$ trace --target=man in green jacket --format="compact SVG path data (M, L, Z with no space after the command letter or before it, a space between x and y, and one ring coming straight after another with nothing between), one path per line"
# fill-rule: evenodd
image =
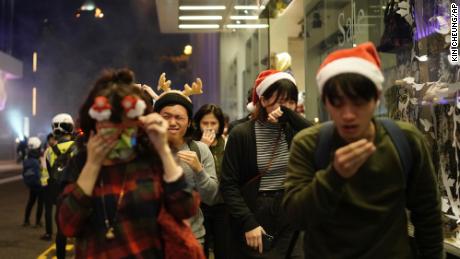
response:
M396 148L381 122L372 117L378 104L384 78L380 68L380 60L374 45L369 42L350 49L339 50L330 54L324 61L317 75L317 81L324 104L334 124L332 137L329 141L332 145L328 167L321 169L317 168L315 157L319 132L322 124L302 131L294 138L291 148L283 204L293 224L306 230L304 247L306 258L415 258L443 258L443 239L439 193L432 161L423 135L412 125L402 122L396 122L412 150L413 163L411 172L407 177ZM415 228L415 246L412 246L408 234L406 208L410 211L411 220Z

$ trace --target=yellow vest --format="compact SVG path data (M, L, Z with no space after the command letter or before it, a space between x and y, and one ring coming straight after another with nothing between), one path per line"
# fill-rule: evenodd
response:
M46 159L50 168L52 168L57 158L57 154L55 154L52 147L48 147L46 151L46 155L47 155ZM74 143L74 141L72 140L68 140L70 141L63 142L56 144L59 150L63 155ZM49 173L47 169L46 171L47 176L46 180L46 182L49 177ZM72 151L70 154L71 157L75 155L75 152Z

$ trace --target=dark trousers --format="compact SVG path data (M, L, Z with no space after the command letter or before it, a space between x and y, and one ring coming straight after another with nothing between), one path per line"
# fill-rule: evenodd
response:
M64 259L66 255L66 251L65 248L67 243L67 239L66 236L63 235L58 226L57 228L57 232L55 241L56 245L56 255L58 259Z
M46 187L45 212L45 217L46 233L51 235L53 232L53 217L52 219L53 211L53 207L56 205L57 197L59 194L58 188L52 183L48 182L48 186ZM58 213L57 208L55 212L55 217L57 228L55 243L56 243L56 255L58 259L62 259L65 258L66 252L65 248L67 243L67 239L61 232L57 223L57 219Z
M40 223L43 211L43 193L41 188L35 189L29 188L29 196L25 211L24 222L25 223L30 223L30 215L34 205L37 201L36 215L35 224L39 224Z
M53 233L53 227L52 216L53 206L55 201L49 191L48 187L47 185L44 189L43 193L44 197L45 217L45 226L46 234L52 235Z
M268 234L274 237L270 251L265 251L261 254L247 245L246 242L244 230L232 223L232 258L243 259L257 258L270 259L282 259L286 258L287 251L293 238L295 231L294 227L289 224L289 220L283 210L281 204L283 194L282 190L277 192L259 192L256 202L256 207L253 212L258 222L266 232ZM302 242L299 237L297 240L289 258L303 258Z
M204 224L206 231L204 247L206 257L209 258L209 251L212 247L215 259L225 259L229 258L230 246L229 214L225 204L219 204L212 206L208 206L202 203L201 208L204 215Z

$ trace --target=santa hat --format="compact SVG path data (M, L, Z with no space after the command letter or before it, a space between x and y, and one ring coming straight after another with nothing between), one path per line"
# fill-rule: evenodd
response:
M257 78L254 85L252 95L252 101L247 106L247 108L250 112L254 111L256 105L259 101L259 99L263 94L271 85L280 80L285 79L289 80L294 84L296 84L295 80L292 75L288 73L275 70L265 70L260 73Z
M320 94L322 94L322 90L326 82L333 77L340 74L351 73L359 74L367 78L373 82L378 90L381 90L384 77L381 71L381 62L376 49L373 43L368 42L359 45L356 47L348 49L343 49L335 51L328 55L321 65L317 74L316 79L319 89Z

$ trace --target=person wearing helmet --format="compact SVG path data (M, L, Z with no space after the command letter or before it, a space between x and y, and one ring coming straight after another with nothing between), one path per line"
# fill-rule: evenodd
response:
M63 189L64 185L63 177L66 166L71 157L75 155L77 151L73 135L74 131L74 122L70 114L64 113L60 113L53 117L51 126L53 135L57 141L57 144L48 148L46 162L47 170L49 174L48 183L46 190L45 212L46 224L46 232L40 239L48 241L52 239L52 218L51 214L53 205L56 205L57 198ZM56 235L56 248L57 258L64 258L65 256L66 237L61 234L59 228Z
M41 140L37 137L29 137L27 144L27 149L28 151L23 161L23 170L22 174L24 182L29 190L29 196L25 211L23 226L25 227L30 226L30 215L34 205L37 201L36 217L35 226L37 227L41 226L41 220L43 207L42 196L42 188L40 182L40 173L41 167L40 163L41 147Z
M54 135L59 139L59 137L69 136L73 133L74 129L74 123L72 118L70 114L65 113L61 113L52 118L52 130Z

